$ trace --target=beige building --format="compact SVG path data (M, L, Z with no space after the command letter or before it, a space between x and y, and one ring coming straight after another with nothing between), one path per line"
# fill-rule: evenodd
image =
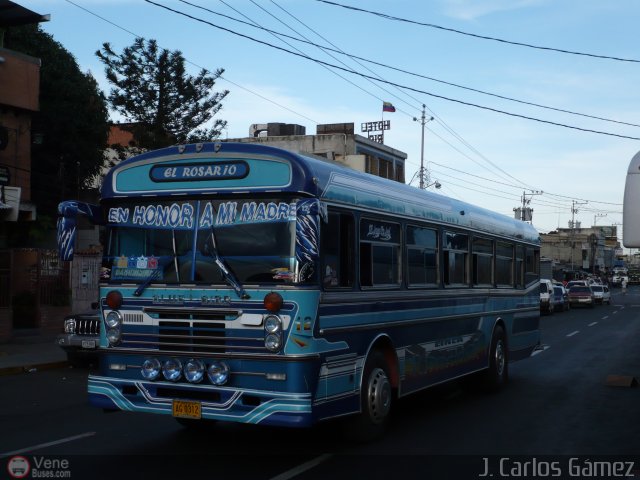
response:
M253 143L260 143L301 153L323 157L340 163L357 170L405 183L405 163L407 154L391 147L354 133L354 123L323 124L317 126L316 135L306 135L305 127L298 125L278 123L267 124L252 124L249 130L249 137L224 140L230 142Z
M561 228L546 234L541 234L541 256L551 259L554 265L554 270L584 270L593 272L609 270L613 267L614 263L622 254L620 242L617 237L617 226L595 226L588 228Z

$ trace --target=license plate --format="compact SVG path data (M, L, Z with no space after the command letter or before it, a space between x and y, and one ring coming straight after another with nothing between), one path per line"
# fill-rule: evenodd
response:
M174 417L184 418L201 419L201 403L199 402L177 400L173 400L173 409L172 413Z
M96 341L94 340L82 340L81 344L82 348L89 349L95 349L96 347Z

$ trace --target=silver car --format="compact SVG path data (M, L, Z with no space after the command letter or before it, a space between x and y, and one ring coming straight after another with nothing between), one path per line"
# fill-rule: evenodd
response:
M610 305L610 297L611 299L610 292L608 286L602 285L593 284L591 286L594 296L595 303L601 304L605 304Z
M57 336L56 343L66 351L69 363L73 365L80 365L91 362L95 362L97 358L97 349L99 345L100 331L100 321L97 309L89 312L77 314L72 314L65 317L63 325L63 332Z

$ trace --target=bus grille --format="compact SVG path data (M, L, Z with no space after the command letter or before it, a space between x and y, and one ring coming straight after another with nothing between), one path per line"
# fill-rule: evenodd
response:
M80 317L76 317L76 326L75 335L81 335L92 336L99 335L100 331L100 321L98 317L89 317L89 318L78 316Z
M124 329L122 347L129 349L182 353L182 352L203 353L252 352L266 352L262 330L251 330L251 336L230 336L227 331L226 324L222 322L180 319L175 317L171 320L159 320L157 326L153 333L141 332L137 329ZM247 329L241 332L249 332Z

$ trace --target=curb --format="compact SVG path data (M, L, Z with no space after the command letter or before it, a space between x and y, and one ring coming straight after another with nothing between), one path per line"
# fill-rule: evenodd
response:
M60 361L38 364L33 364L21 366L7 367L0 368L0 377L5 376L14 375L24 373L34 373L39 370L48 370L68 366L70 362L66 361Z

